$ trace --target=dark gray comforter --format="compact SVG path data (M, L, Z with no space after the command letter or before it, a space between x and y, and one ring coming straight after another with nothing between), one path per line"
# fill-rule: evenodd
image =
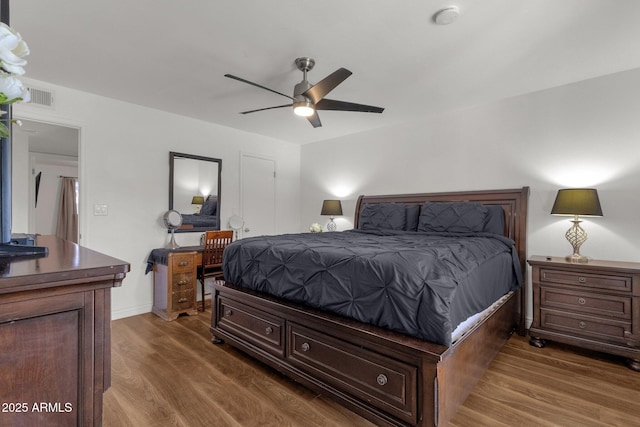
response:
M383 230L352 230L347 232L290 234L242 239L228 246L224 253L224 272L225 280L236 285L256 290L444 345L451 345L451 333L462 320L486 308L508 291L517 289L521 282L520 268L512 241L501 236L487 233L460 234L456 233L430 233Z

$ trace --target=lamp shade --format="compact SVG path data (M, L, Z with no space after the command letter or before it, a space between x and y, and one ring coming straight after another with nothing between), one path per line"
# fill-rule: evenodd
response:
M343 214L342 208L340 200L324 200L322 206L321 215L325 215L336 216Z
M577 189L562 189L558 191L551 213L554 215L569 215L592 216L603 216L601 207L596 189L581 188Z
M202 205L204 202L204 197L202 196L194 196L192 199L192 200L191 204L196 205Z

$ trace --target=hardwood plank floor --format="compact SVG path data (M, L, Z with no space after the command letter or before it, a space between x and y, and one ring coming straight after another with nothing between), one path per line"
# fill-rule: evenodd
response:
M181 317L172 322L167 322L150 313L118 320L112 322L112 387L104 394L104 427L177 426L373 426L369 422L327 398L314 393L227 345L211 345L209 329L210 315L208 311L197 316ZM551 343L542 349L530 347L526 338L514 335L498 355L450 424L455 427L500 426L640 426L640 374L627 369L620 358Z

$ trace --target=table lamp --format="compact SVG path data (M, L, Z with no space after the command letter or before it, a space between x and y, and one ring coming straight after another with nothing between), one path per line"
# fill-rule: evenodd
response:
M195 212L195 213L199 213L202 206L205 200L204 201L204 196L194 196L192 199L191 203L192 205L196 205Z
M553 215L570 215L575 217L571 220L573 224L565 234L565 236L573 248L573 253L565 258L571 262L588 262L588 258L579 253L580 246L587 240L587 233L580 225L579 216L603 216L598 196L597 189L581 188L575 189L562 189L558 191L551 213Z
M321 215L330 215L330 220L327 226L327 231L335 231L337 228L336 224L334 221L334 216L343 215L342 208L340 200L324 200L322 206Z

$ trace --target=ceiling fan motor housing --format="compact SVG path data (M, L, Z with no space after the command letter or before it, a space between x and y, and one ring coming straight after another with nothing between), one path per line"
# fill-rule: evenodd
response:
M313 102L302 94L312 87L312 86L306 79L301 82L295 85L294 90L294 97L296 101L293 102L293 109L296 114L302 116L308 116L312 115L315 110Z

